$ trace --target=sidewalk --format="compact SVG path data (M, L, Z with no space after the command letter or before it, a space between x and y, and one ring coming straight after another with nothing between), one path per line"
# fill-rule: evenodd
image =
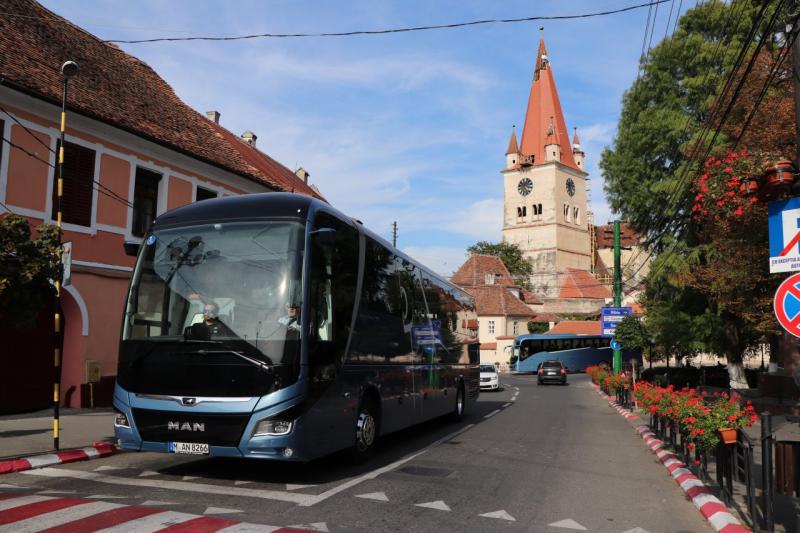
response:
M52 410L25 414L0 416L0 459L12 458L53 451L53 425ZM115 440L113 426L114 415L112 408L96 408L94 409L62 409L60 417L60 450L90 446L95 442Z

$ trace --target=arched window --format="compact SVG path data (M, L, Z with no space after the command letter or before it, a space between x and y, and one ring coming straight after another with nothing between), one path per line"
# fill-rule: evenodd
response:
M573 210L573 220L575 224L580 224L580 208L574 205Z
M570 221L570 208L569 204L565 203L563 205L564 220L568 222Z

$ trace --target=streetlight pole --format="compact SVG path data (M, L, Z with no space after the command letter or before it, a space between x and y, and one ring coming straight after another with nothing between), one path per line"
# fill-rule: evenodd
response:
M613 223L614 266L613 293L613 303L615 307L621 306L622 298L622 283L621 260L621 249L620 226L620 222L616 219ZM613 370L614 374L618 374L621 370L622 366L622 352L618 349L614 349L613 354Z
M60 392L63 345L63 315L61 303L61 293L63 278L63 262L59 269L58 278L54 282L56 297L54 323L55 344L54 351L54 379L53 402L53 445L55 450L59 450L59 426ZM76 75L78 71L78 64L72 61L66 61L61 68L63 83L60 122L60 139L56 172L56 224L58 232L58 253L60 261L62 252L63 175L64 149L66 121L66 107L69 79Z

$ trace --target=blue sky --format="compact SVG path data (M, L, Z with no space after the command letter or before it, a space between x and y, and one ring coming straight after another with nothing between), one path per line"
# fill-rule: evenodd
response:
M539 36L538 21L381 36L139 44L121 45L125 50L151 65L189 105L200 111L220 110L222 125L237 134L250 129L258 135L258 147L292 169L301 164L331 203L389 239L393 220L399 224L398 246L442 274L450 274L465 260L464 248L479 240L501 240L502 180L500 173L512 124L522 126ZM640 0L437 1L411 0L312 1L308 0L237 1L181 0L177 1L43 0L45 6L104 39L129 39L168 36L337 31L387 28L467 21L479 19L573 14L619 8L644 2ZM587 158L595 223L605 223L612 216L603 196L602 177L597 167L601 149L612 141L623 93L636 76L648 9L584 20L545 22L545 37L568 128L577 127ZM660 5L653 44L664 36L670 3ZM684 12L695 0L683 1Z

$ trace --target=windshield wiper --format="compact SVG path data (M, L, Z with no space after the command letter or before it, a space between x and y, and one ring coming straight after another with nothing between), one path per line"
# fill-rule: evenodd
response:
M201 349L194 352L201 355L212 354L233 354L259 368L267 373L272 373L272 365L270 364L251 357L237 351L228 349L218 350L209 350Z

